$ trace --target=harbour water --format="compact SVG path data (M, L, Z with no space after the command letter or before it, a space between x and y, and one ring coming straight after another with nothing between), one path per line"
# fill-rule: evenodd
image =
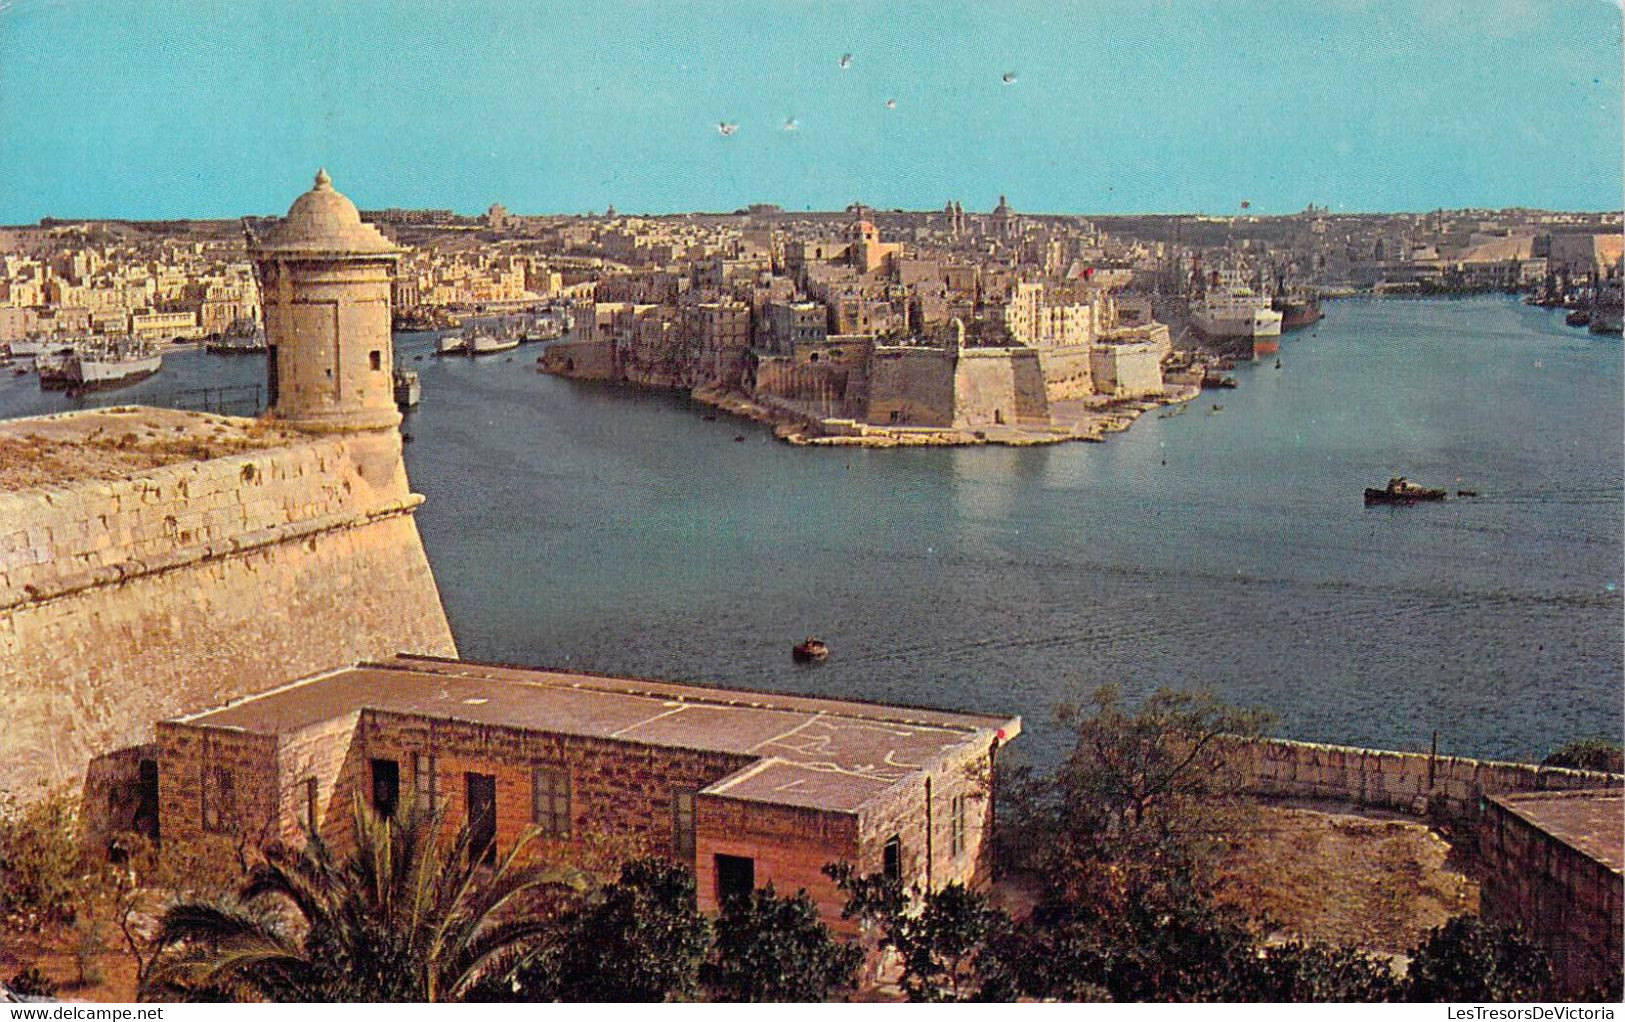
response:
M1204 393L1183 415L1145 418L1104 444L888 450L792 448L763 427L719 417L675 395L586 384L536 374L534 346L482 360L432 358L433 335L398 336L398 358L422 373L423 405L408 415L406 456L414 487L429 498L417 517L464 657L1023 714L1028 758L1047 763L1065 746L1051 708L1111 681L1132 697L1162 686L1212 689L1230 701L1274 709L1287 737L1397 748L1424 749L1437 728L1442 753L1536 758L1571 737L1620 734L1625 651L1625 402L1620 341L1565 327L1560 314L1499 297L1448 301L1338 300L1317 327L1285 337L1279 359L1238 367L1239 389ZM163 373L121 395L259 381L262 358L171 354ZM1480 496L1406 508L1363 508L1361 490L1401 473L1424 485L1477 490ZM0 376L0 416L67 409L73 400ZM811 633L828 641L833 656L818 666L792 664L790 645Z

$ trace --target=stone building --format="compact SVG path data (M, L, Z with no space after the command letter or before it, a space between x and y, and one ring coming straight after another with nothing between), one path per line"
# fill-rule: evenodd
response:
M444 811L447 829L470 822L478 855L504 855L527 829L539 827L542 844L567 853L591 834L691 865L697 875L700 909L714 911L722 897L771 882L780 891L808 890L828 925L850 933L839 912L845 899L820 869L839 860L933 890L955 881L980 887L990 881L994 803L988 782L999 747L1020 732L1018 719L406 656L327 673L226 706L158 724L155 760L161 835L186 840L211 832L298 841L312 831L341 847L349 838L350 807L357 797L388 814L410 795Z
M1625 795L1616 787L1605 790L1529 792L1488 796L1478 844L1482 862L1481 913L1488 921L1517 925L1547 949L1564 992L1579 995L1620 979L1625 963L1622 955L1625 891Z

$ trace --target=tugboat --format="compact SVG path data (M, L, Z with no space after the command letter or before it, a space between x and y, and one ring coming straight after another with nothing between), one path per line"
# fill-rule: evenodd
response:
M827 659L829 655L829 650L827 646L822 640L809 636L792 648L792 657L796 662L807 663L821 662Z
M1427 488L1411 483L1404 477L1396 477L1390 479L1384 488L1366 488L1364 492L1364 503L1368 506L1376 504L1399 505L1408 505L1425 501L1437 501L1445 499L1447 490Z

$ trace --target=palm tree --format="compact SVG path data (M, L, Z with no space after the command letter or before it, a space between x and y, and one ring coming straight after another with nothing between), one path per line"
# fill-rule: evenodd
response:
M235 898L182 901L170 906L159 921L154 966L143 994L160 992L280 1001L456 1001L501 981L548 931L551 913L534 911L552 893L583 886L580 871L531 865L526 854L536 834L529 832L492 866L482 865L470 828L464 824L449 843L444 840L443 815L404 802L389 819L380 816L357 799L353 810L355 850L342 859L318 836L311 835L301 850L270 846Z

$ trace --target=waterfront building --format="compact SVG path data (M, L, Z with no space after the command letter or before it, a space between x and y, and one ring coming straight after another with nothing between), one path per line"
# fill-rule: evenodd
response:
M616 844L676 860L696 871L700 909L714 912L725 897L771 882L780 891L808 890L830 926L849 933L855 924L840 919L844 897L820 870L842 861L932 891L954 882L981 887L992 879L993 792L987 784L1000 747L1020 733L1019 719L446 660L400 658L322 674L236 703L158 724L156 756L160 832L183 842L212 834L298 841L315 832L341 849L349 841L350 804L358 797L386 816L410 796L444 812L448 829L466 822L474 829L474 855L504 856L529 828L540 829L540 850L566 859L591 845Z

